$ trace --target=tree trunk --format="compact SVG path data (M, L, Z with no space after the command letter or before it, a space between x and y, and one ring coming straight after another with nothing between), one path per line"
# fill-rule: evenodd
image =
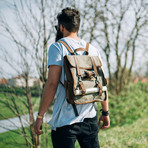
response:
M122 57L118 56L117 57L117 65L116 78L116 84L115 88L116 90L116 94L119 94L120 92L120 85L121 71L121 59L120 58Z
M37 148L37 142L38 144L36 136L34 129L34 120L33 111L33 107L31 97L29 85L28 78L28 74L25 75L26 85L26 94L29 107L29 111L30 125L30 131L32 139L32 144L33 144L35 148Z
M46 147L49 148L49 144L48 137L49 136L48 133L48 124L46 122L45 127L45 133L46 131L45 135L46 143Z

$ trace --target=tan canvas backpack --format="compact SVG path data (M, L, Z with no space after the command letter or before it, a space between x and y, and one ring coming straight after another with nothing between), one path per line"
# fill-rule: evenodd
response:
M102 64L98 56L90 56L89 53L88 48L89 50L89 43L87 43L86 49L82 48L79 48L77 49L73 52L69 46L68 45L68 44L62 41L58 41L61 43L66 47L71 54L72 55L66 55L64 58L64 66L66 74L67 80L64 84L64 85L66 92L66 96L68 103L73 104L83 104L97 102L106 100L107 95L106 90L107 92L107 88L106 86L107 82L104 76L104 74L102 70ZM76 55L77 50L78 51L85 51L85 55ZM77 112L76 109L75 105L73 105L74 111Z

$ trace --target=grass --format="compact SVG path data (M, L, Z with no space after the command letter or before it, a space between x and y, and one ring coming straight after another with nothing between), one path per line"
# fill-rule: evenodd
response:
M144 148L148 147L148 119L146 118L141 118L131 124L126 124L122 126L117 126L113 128L106 130L102 131L102 129L99 134L99 137L101 148Z
M0 148L21 148L19 147L23 148L26 148L25 142L24 138L16 133L14 132L16 131L8 131L10 132L1 133L0 136L0 142L1 140L0 144Z
M104 130L100 130L99 133L99 140L101 148L144 148L148 147L148 119L146 118L141 118L131 124L126 124L122 126L118 126ZM0 142L1 140L0 147L3 148L18 148L23 147L21 148L26 148L25 142L22 136L19 135L11 131L12 132L1 133L0 136ZM42 140L42 147L45 147L43 143L45 142L45 134L41 136ZM48 135L49 140L49 144L50 148L52 148L50 133L50 130ZM78 142L76 142L76 148L80 148L78 144ZM17 129L16 131L18 131Z
M121 96L115 96L111 94L109 94L109 106L110 112L111 126L109 129L105 130L104 131L100 130L99 135L99 139L101 147L102 148L144 148L148 147L148 117L147 119L148 111L148 94L147 96L148 88L148 84L146 83L139 83L135 84L131 84L119 95ZM25 142L22 136L11 131L12 132L8 132L0 134L0 148L2 147L7 148L13 148L26 147ZM8 109L4 105L0 104L0 112L2 112L8 115ZM41 136L42 140L42 147L45 147L44 142L45 144L45 134ZM50 133L50 129L49 131L49 137L48 135L50 148L52 148L51 144ZM33 103L35 104L35 102L41 100L37 98L32 98ZM17 102L19 107L24 108L20 101ZM79 148L78 142L76 142L76 148ZM101 108L100 103L98 103L98 107ZM27 99L24 97L22 97L23 100ZM0 94L0 97L2 97L2 94ZM10 99L9 96L8 99ZM29 129L28 132L29 134Z
M24 148L28 147L26 145L26 143L22 134L19 133L21 133L21 129L16 129L18 130L14 130L3 133L0 133L0 148ZM44 147L42 148L47 147L44 144L46 139L45 136L45 124L43 127L44 134L41 137L41 147ZM49 125L48 127L48 135L49 147L52 148L51 136L50 135L51 131ZM29 137L30 137L29 129L30 128L26 127L26 131L28 136L29 141L31 141Z
M146 83L139 83L135 84L131 83L128 87L126 87L124 91L118 96L113 95L109 93L109 107L110 113L111 125L112 127L115 126L119 125L130 124L134 122L138 119L142 117L147 117L148 113L148 94L147 96L148 88L148 84ZM98 108L102 108L99 106L101 106L99 102L98 104Z
M11 94L6 94L8 93L4 94L0 93L0 120L5 119L11 118L16 116L11 110L8 104L8 103L12 105L11 106L14 108L15 106L13 102L15 99L17 106L18 110L19 108L19 112L22 116L24 114L28 114L28 108L24 105L23 101L24 102L27 104L27 98L24 96L14 96ZM39 106L40 98L38 97L32 97L32 103L34 106L34 110L37 111Z

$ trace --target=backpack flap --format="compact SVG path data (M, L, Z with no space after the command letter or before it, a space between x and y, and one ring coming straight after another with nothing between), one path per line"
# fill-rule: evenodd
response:
M79 68L84 69L92 69L92 65L93 67L91 59L92 56L95 62L96 66L97 67L101 67L102 65L102 64L98 56L93 56L79 55L68 55L67 57L66 55L67 60L72 67L76 67L76 64L74 56L75 57L76 57L78 62Z
M107 84L104 81L104 75L101 68L102 64L98 56L77 55L76 55L68 55L64 57L65 70L67 78L67 82L66 95L68 102L72 104L82 104L94 102L102 101L106 99L106 93L105 93L107 89L105 85ZM94 68L94 64L95 66L97 68ZM93 58L93 62L92 60Z

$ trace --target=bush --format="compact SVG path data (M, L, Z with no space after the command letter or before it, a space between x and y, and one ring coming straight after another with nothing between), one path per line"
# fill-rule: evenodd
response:
M37 87L33 87L29 88L31 89L31 95L34 97L39 97L41 94L41 90L42 92L41 88Z
M24 87L13 87L6 85L0 85L0 93L12 93L20 96L24 96L26 93L26 91ZM31 96L35 97L39 97L41 94L41 89L38 87L30 87L31 92Z
M148 113L148 101L147 103L148 97L147 93L148 91L148 84L139 82L139 83L136 84L132 83L123 90L120 95L114 95L109 92L109 106L110 114L111 126L115 126L118 125L120 126L126 124L130 124L137 120L137 119L142 117L146 117ZM98 103L99 105L97 106L100 106L100 104Z

